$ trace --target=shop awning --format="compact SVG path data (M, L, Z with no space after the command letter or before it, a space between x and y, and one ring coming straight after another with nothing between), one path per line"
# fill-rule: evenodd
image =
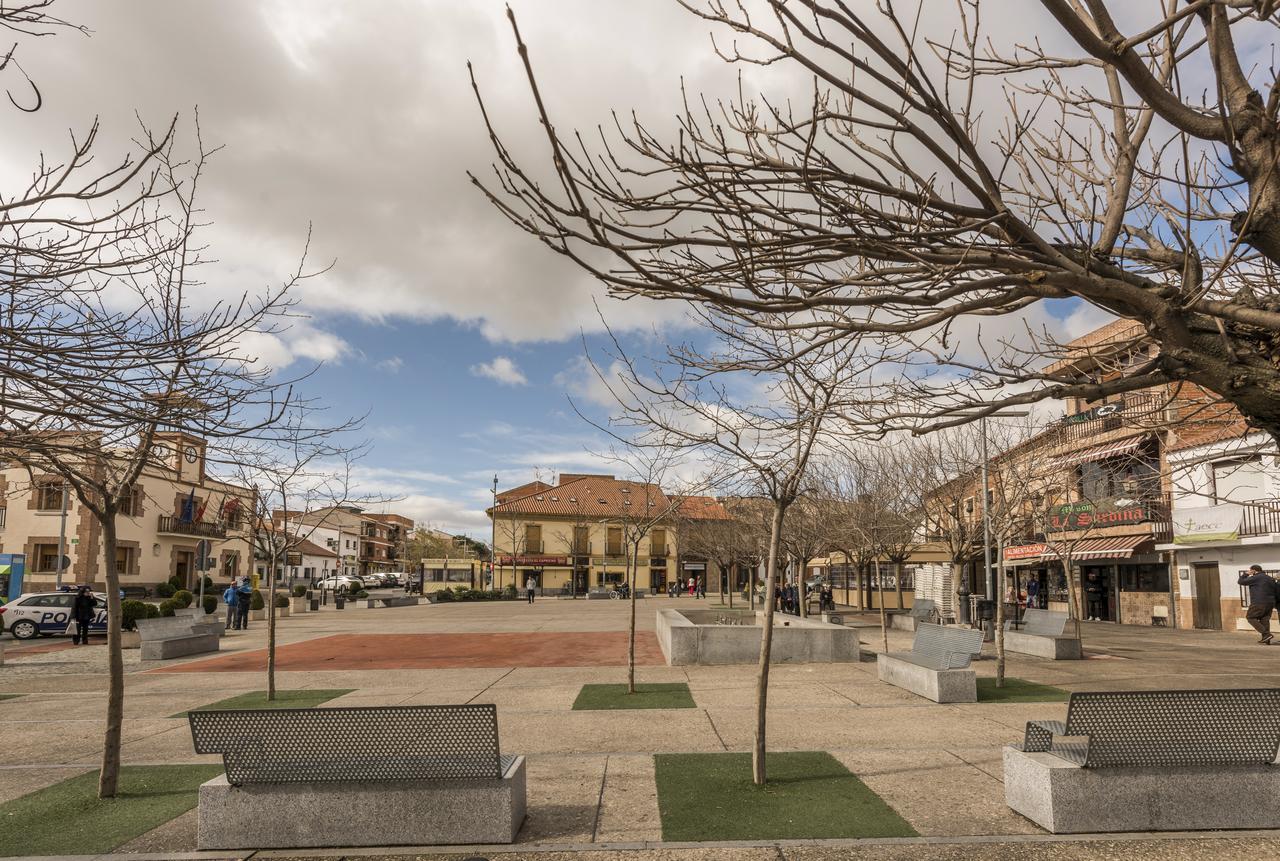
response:
M1150 535L1138 535L1090 539L1083 540L1073 548L1071 556L1073 561L1089 559L1130 558L1145 544L1154 544Z
M1086 462L1094 462L1104 460L1108 458L1128 454L1139 448L1146 439L1146 436L1137 436L1103 445L1089 448L1056 458L1051 463L1052 468L1060 468Z

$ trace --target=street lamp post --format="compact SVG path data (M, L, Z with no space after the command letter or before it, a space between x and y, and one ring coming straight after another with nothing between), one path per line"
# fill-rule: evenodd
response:
M55 588L60 590L62 585L62 575L64 568L64 564L66 545L66 528L68 501L68 485L66 481L61 484L60 499L60 529L56 565ZM107 564L115 564L113 559Z
M493 504L491 510L491 543L490 547L491 551L490 567L490 586L493 585L496 575L497 554L496 541L496 530L497 502L496 493L498 486L498 477L496 472L493 479L492 488Z

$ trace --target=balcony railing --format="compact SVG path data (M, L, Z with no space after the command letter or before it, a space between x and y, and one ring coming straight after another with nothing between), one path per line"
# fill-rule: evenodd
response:
M651 545L650 552L650 557L664 557L668 555L666 544L658 544L656 543Z
M1066 417L1062 422L1062 441L1067 442L1080 440L1128 427L1141 427L1141 422L1134 421L1144 416L1155 417L1163 402L1152 394L1139 392L1126 395L1122 403L1105 405L1080 414ZM1090 418L1086 417L1100 412L1103 414Z
M539 541L526 541L524 551L527 554L540 554L544 552L543 547L544 546L542 541L538 540Z
M186 521L176 516L170 515L160 515L158 519L157 532L161 534L174 534L204 538L213 538L222 539L226 537L226 528L224 524L216 521L200 522Z
M1239 533L1240 537L1248 537L1280 533L1280 504L1273 500L1261 500L1239 503L1234 503L1242 506L1243 512Z
M572 555L577 556L589 556L592 552L592 542L575 542L572 546Z
M7 508L0 508L0 529L3 529L5 527L7 512Z

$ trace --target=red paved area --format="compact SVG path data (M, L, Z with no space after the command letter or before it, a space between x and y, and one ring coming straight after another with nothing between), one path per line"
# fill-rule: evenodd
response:
M521 633L503 632L499 633L352 634L330 636L278 647L276 665L282 671L536 667L586 667L623 666L627 664L627 632ZM150 672L234 672L266 670L266 650L257 650L159 668ZM640 666L664 665L665 661L653 632L636 633L636 663Z
M27 655L41 654L61 651L76 648L76 644L72 642L70 638L60 638L54 641L38 641L28 644L21 641L6 641L4 647L8 656L12 658L17 658ZM91 636L89 640L89 645L106 645L107 640L105 636Z

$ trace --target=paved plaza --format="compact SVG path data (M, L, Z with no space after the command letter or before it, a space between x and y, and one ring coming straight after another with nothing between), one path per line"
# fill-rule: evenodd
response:
M729 847L662 845L653 753L748 751L753 738L754 667L665 667L652 635L655 609L694 606L693 599L647 598L638 604L638 681L688 683L697 708L676 710L573 711L572 706L584 683L625 681L626 602L551 600L326 611L280 620L281 689L352 689L327 706L496 703L503 751L528 755L529 816L515 846L439 857L515 856L585 861L625 850L638 859L988 858L1222 857L1275 853L1280 843L1273 835L1217 835L1194 840L1139 835L1111 840L1052 838L1005 807L1001 782L1001 746L1020 740L1028 718L1063 719L1066 706L1054 703L934 704L877 681L873 662L778 666L771 676L769 745L775 751L828 751L909 822L921 838ZM105 646L60 648L45 639L33 645L9 641L0 690L22 696L0 701L6 743L0 747L0 803L94 768L99 759L105 682ZM1087 661L1057 663L1010 655L1009 676L1073 690L1280 686L1280 649L1257 647L1249 635L1122 627L1096 623L1083 627ZM263 689L264 622L224 637L221 654L143 667L136 651L126 652L125 764L219 762L193 753L187 721L173 715L220 699ZM194 810L120 849L166 857L195 848ZM850 616L867 649L879 649L880 633L875 616ZM911 635L892 631L890 648L909 648ZM402 850L362 851L334 856L412 855ZM324 853L261 852L254 857L315 857ZM994 660L977 662L979 676L994 674Z

